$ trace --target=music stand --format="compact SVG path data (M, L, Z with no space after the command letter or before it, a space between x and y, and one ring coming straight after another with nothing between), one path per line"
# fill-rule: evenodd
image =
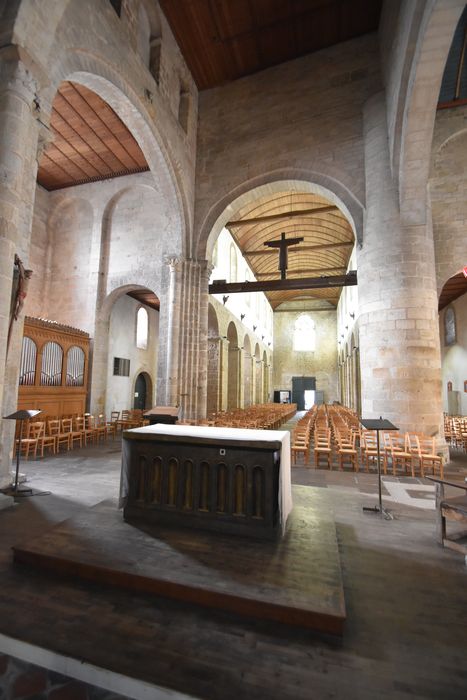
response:
M368 430L374 430L377 434L377 459L378 477L379 499L379 505L372 507L363 507L363 511L369 512L378 513L386 519L391 521L393 518L392 514L383 507L382 502L381 475L380 444L380 431L388 431L397 430L399 429L388 420L380 418L378 419L360 419L361 424Z
M3 418L6 419L19 420L20 422L16 455L16 469L15 482L14 486L10 486L6 489L2 489L2 492L8 495L19 496L27 496L32 495L32 489L28 488L18 489L19 468L21 445L23 425L23 421L30 419L41 413L41 410L26 410L22 409Z

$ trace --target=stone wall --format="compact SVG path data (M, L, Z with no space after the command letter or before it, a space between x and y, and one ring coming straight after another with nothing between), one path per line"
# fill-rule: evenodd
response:
M364 180L362 134L362 108L367 98L380 88L378 48L376 35L371 34L269 69L219 88L204 91L200 94L199 109L195 235L202 236L201 251L212 227L207 225L214 207L225 199L228 205L236 195L265 182L287 177L314 181L316 173L338 187L360 201L364 201Z
M297 318L301 315L302 311L283 312L274 313L274 331L275 345L273 371L273 386L274 390L292 389L292 376L316 376L316 390L324 392L324 401L329 403L338 399L337 354L336 338L337 330L336 311L310 311L304 312L315 322L316 338L316 350L312 352L300 352L293 349L294 326Z

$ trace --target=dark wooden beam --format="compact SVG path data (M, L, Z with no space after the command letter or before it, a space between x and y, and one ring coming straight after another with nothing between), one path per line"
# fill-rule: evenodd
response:
M224 281L215 281L209 285L209 294L221 294L276 291L299 290L348 286L357 284L357 271L352 271L345 275L331 276L324 276L311 278L276 280L272 280L257 282L246 282L228 283Z
M300 246L290 248L289 253L296 252L302 252L314 250L325 250L342 247L350 246L354 246L354 241L343 241L345 242L328 243L306 246ZM242 251L243 256L250 257L268 255L272 254L276 254L274 250L254 250L250 251Z
M295 210L287 212L262 216L253 218L236 220L230 221L226 223L226 227L247 225L276 220L308 216L319 214L327 213L338 209L338 207L334 205L301 210Z
M312 273L323 274L325 273L330 274L341 274L345 273L346 267L342 265L338 267L318 268L299 269L295 269L289 270L290 274L297 275L302 274L306 274L308 275ZM255 276L257 279L269 277L276 278L277 276L277 271L272 271L268 272L255 272Z

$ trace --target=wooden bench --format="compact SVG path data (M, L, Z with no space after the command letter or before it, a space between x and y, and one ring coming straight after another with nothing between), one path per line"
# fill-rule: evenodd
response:
M467 543L458 542L461 539L467 537L467 530L453 533L448 537L446 530L446 520L450 520L467 524L467 482L453 482L431 477L425 477L436 483L437 534L437 537L440 544L463 554L467 565ZM463 496L451 498L445 498L444 486L448 486L461 489L465 492Z

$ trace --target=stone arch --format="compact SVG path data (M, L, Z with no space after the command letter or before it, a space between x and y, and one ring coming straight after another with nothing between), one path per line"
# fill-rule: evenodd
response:
M191 224L191 209L186 195L180 163L171 154L171 148L166 135L158 129L157 120L150 113L150 103L144 102L132 85L131 77L118 72L112 62L104 57L79 49L73 49L65 53L58 51L59 55L52 71L51 84L42 90L41 95L45 102L51 104L59 85L64 81L71 81L83 85L97 94L113 109L134 136L145 157L151 172L155 179L155 187L163 191L168 205L177 215L177 234L180 238L182 249L185 253L189 245L189 236Z
M263 376L262 399L262 403L267 403L269 396L269 373L268 360L266 350L264 350L262 358Z
M140 367L136 372L132 384L132 395L134 396L136 392L136 386L138 377L142 376L146 383L146 400L144 408L149 409L154 405L154 383L150 373L146 370Z
M467 153L467 129L459 126L459 122L455 122L456 129L440 142L433 153L429 185L433 227L433 235L435 251L437 292L439 296L446 281L459 271L459 262L463 261L467 247L467 229L465 225L467 218L467 201L465 195L467 180L465 165L465 153ZM459 110L462 116L463 110Z
M109 326L112 309L116 301L129 292L138 291L147 291L148 288L139 284L125 284L120 287L113 289L103 300L101 305L97 308L95 325L91 389L91 412L96 413L101 413L105 412L108 362L109 338ZM152 289L155 295L160 299L160 295Z
M216 412L222 407L222 388L221 365L221 355L222 351L221 340L219 336L219 322L216 311L212 303L208 303L208 354L207 377L207 405L210 412Z
M238 335L236 325L232 321L228 324L227 331L227 340L229 344L228 349L228 375L227 398L227 409L230 410L237 408L239 405L239 358Z
M252 355L251 342L248 333L246 333L243 340L244 362L243 372L244 400L244 407L250 406L252 402Z
M431 0L425 4L423 15L420 20L418 35L415 39L415 49L410 71L407 90L399 92L400 105L398 109L402 114L399 152L394 154L394 163L399 166L395 173L399 188L399 201L402 220L412 224L426 222L427 202L427 186L429 174L433 133L438 97L446 61L456 27L465 5L465 0L454 0L448 4L443 0Z
M299 192L312 192L323 196L333 203L344 213L351 225L357 241L361 243L363 236L363 223L364 207L355 195L346 187L336 179L315 171L306 171L294 169L279 171L273 171L256 178L246 181L223 196L219 201L214 204L201 224L199 232L198 255L210 259L212 255L212 250L221 230L239 208L262 196L287 189Z
M258 404L262 402L262 372L261 353L259 343L256 342L254 352L254 403Z

